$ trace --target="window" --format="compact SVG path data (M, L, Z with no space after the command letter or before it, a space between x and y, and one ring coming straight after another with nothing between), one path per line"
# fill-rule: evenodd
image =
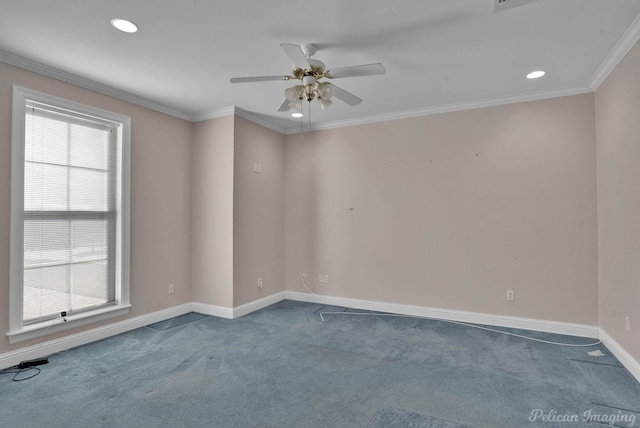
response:
M128 313L129 305L129 236L130 118L14 86L13 97L13 110L11 235L10 342L28 340L45 334ZM66 311L66 322L59 315Z

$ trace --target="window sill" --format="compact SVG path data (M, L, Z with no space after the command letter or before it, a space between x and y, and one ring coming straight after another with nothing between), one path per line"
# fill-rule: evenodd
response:
M19 330L7 333L7 335L11 344L30 340L39 339L47 335L71 329L93 323L125 315L129 312L131 305L127 304L103 308L93 311L68 316L65 321L61 318L24 326Z

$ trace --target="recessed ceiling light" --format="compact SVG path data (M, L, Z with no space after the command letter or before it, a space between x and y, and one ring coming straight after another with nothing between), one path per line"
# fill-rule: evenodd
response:
M529 73L526 77L529 79L536 79L541 77L545 75L546 73L546 72L542 70L537 70L539 71L534 71Z
M138 28L134 23L128 20L120 18L115 18L111 20L111 25L117 29L121 31L129 33L133 33L137 32Z
M303 117L303 114L299 112L296 112L291 114L292 117L297 118Z

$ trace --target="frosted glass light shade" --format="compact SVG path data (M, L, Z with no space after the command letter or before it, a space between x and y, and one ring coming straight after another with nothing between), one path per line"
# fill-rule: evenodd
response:
M332 101L328 99L320 98L318 100L321 108L322 110L326 110L328 108L332 105Z
M319 86L318 91L319 97L323 100L329 100L332 96L333 91L332 86L328 83L324 83L320 85Z
M297 99L294 100L289 102L288 104L291 109L295 110L299 110L301 109L302 101L303 100Z
M299 99L298 94L297 90L296 92L296 87L293 87L285 89L284 93L286 98L289 102L294 102L298 100Z

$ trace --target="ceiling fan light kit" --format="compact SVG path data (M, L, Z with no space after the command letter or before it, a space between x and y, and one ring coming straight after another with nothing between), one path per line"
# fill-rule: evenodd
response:
M358 77L385 74L385 67L380 63L344 67L331 70L327 70L324 63L310 57L317 52L316 46L312 44L299 45L284 43L280 45L286 54L293 62L293 67L291 75L279 76L265 76L234 78L230 79L230 83L243 83L282 80L286 81L295 79L301 82L284 90L285 100L277 111L297 110L301 114L303 100L311 103L314 99L318 100L321 109L325 110L333 104L332 96L351 106L355 106L362 102L360 98L332 83L320 80L350 77Z

